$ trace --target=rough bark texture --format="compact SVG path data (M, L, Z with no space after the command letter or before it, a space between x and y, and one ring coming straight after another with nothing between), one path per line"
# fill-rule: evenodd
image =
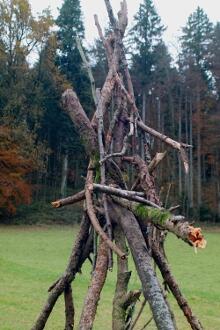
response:
M117 280L116 284L114 297L113 301L112 322L112 330L124 330L128 324L132 320L126 320L126 313L129 306L136 303L142 293L139 290L128 293L128 284L130 279L131 273L128 269L128 263L127 259L123 261L121 258L117 258ZM120 226L118 224L114 231L115 242L119 246L122 251L127 251L125 237Z
M62 100L64 109L70 117L78 132L85 148L87 155L94 156L97 152L97 146L98 144L97 137L87 116L79 101L79 100L75 92L71 89L67 89L63 94L62 96Z
M64 291L65 310L65 319L66 317L65 326L65 330L73 330L74 326L74 314L75 314L73 302L72 291L71 284L67 284Z
M175 329L167 306L163 297L158 280L152 266L151 261L151 257L149 256L147 247L142 233L136 219L132 213L124 209L119 207L112 204L112 212L119 222L127 239L136 267L139 276L142 284L143 293L151 308L156 325L159 330L173 330Z
M98 304L100 297L101 291L105 282L106 277L108 268L108 249L106 243L103 241L101 241L98 252L97 260L95 270L93 274L91 282L86 298L84 302L83 308L80 320L79 329L82 330L88 330L92 329L93 324L95 317Z

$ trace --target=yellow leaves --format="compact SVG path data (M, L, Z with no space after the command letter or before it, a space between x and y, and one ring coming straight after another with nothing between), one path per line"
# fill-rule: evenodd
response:
M189 239L195 248L205 248L207 243L202 234L201 229L202 228L196 228L192 226L189 226L190 231L189 232Z

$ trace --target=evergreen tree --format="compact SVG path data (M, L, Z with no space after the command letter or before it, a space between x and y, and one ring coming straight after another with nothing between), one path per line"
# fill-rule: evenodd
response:
M159 16L157 13L152 0L144 0L142 4L141 3L137 13L134 17L134 24L133 28L129 32L129 39L131 44L133 44L133 53L131 57L133 70L142 88L146 87L152 79L153 72L155 71L155 67L157 60L157 56L156 51L157 47L161 42L162 33L166 29L162 24Z
M202 8L198 7L195 12L190 15L187 22L186 26L182 30L183 34L181 38L182 44L182 54L183 64L192 68L200 70L203 77L209 83L211 78L209 69L210 69L209 61L210 59L210 44L212 40L213 29L213 25L210 21L207 15Z
M71 84L76 92L87 112L90 112L92 105L91 93L90 88L90 84L86 73L83 67L81 57L76 45L76 39L77 35L83 42L84 36L84 26L82 18L81 6L79 0L65 0L60 10L60 12L56 22L59 28L58 33L58 38L59 46L58 44L59 54L57 60L58 66Z

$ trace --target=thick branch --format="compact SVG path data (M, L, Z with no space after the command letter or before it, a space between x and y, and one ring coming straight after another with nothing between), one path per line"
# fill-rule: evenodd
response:
M62 96L62 100L64 107L64 109L70 117L73 123L77 129L78 131L87 155L92 156L97 153L97 138L95 132L92 127L90 122L81 105L75 92L71 89L67 89L63 94Z
M203 328L200 322L197 318L197 317L192 314L192 311L187 301L182 294L179 287L171 273L169 266L163 254L158 250L154 244L153 243L152 250L153 256L160 270L165 282L166 283L176 299L179 305L192 328L194 330L202 330Z
M126 327L126 313L129 306L137 301L141 293L139 290L137 291L127 293L129 280L130 280L131 272L128 271L128 260L121 260L121 258L117 258L117 280L116 284L114 297L113 301L112 322L112 330L124 330ZM126 244L125 237L120 226L116 225L114 232L115 242L119 246L121 250L126 251L127 249Z
M73 330L74 326L74 309L72 293L71 284L68 284L65 288L64 292L65 308L65 315L66 319L65 326L65 330Z
M39 315L32 329L33 330L40 330L44 329L46 323L49 317L58 298L64 291L67 286L71 283L75 276L75 275L80 269L87 256L84 258L82 257L84 248L85 248L87 240L89 233L89 222L86 216L85 216L81 224L80 230L79 232L74 246L65 272L55 284L49 294L48 298Z
M80 192L75 194L75 195L62 199L55 201L51 203L54 208L58 208L68 205L74 204L85 199L85 190L81 191Z
M108 254L107 250L108 250L107 246L104 241L101 241L98 252L95 270L94 270L90 286L88 290L87 295L85 299L81 316L80 320L79 329L82 330L88 330L92 329L100 296L102 289L104 285L107 273L108 265Z
M135 218L132 213L112 203L112 210L111 215L118 220L121 226L129 244L136 267L139 276L142 284L143 292L145 297L148 301L150 305L158 330L174 330L174 328L169 311L165 302L156 276L151 263L151 259L148 253L147 247L142 234L139 226Z
M130 202L124 199L113 198L115 202L133 212L139 220L141 222L146 225L151 221L156 225L160 227L161 229L166 230L174 234L179 238L188 243L188 244L197 248L205 248L206 245L206 241L203 236L200 228L196 228L192 226L187 222L182 222L182 216L175 216L169 216L169 212L165 210L157 210L157 212L161 212L161 217L159 213L154 215L156 217L151 217L150 207L141 206L141 205L135 202ZM164 218L162 217L164 213Z

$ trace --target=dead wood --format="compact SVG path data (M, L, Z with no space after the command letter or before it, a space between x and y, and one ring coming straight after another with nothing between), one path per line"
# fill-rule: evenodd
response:
M54 208L59 208L67 205L71 205L81 201L85 199L85 192L84 190L72 196L68 197L67 197L63 199L58 200L51 203Z
M175 321L171 310L152 266L152 253L161 271L163 278L167 282L191 325L194 324L196 330L202 329L199 322L190 312L165 262L163 248L164 233L169 231L194 247L205 247L206 242L199 228L195 228L184 221L182 216L173 216L170 212L176 207L166 210L161 206L155 183L156 169L167 153L157 153L152 162L149 147L147 151L147 163L138 155L139 145L137 128L162 141L179 152L186 172L188 172L188 161L185 149L191 146L176 141L144 124L140 117L135 101L134 92L123 43L123 38L127 24L127 5L125 0L122 1L118 16L114 16L110 0L104 0L112 28L111 32L105 38L96 15L94 20L105 49L109 67L108 73L100 93L95 94L95 84L89 63L79 42L78 47L89 76L96 110L90 122L75 93L71 90L67 90L62 97L64 107L78 131L87 156L90 158L84 190L70 197L53 202L53 207L57 208L85 200L87 215L83 221L65 273L49 287L48 299L32 329L43 329L52 310L59 296L64 292L66 317L65 329L72 330L74 322L74 309L71 288L71 282L92 250L94 254L93 261L93 274L90 287L84 303L80 321L80 329L92 329L100 294L106 278L108 262L113 263L108 251L114 251L117 255L117 264L118 268L116 288L113 304L113 329L132 329L137 321L132 324L131 306L135 304L140 295L139 289L128 293L128 284L130 277L126 257L127 253L125 242L126 238L134 260L137 272L140 279L145 300L149 303L158 330L176 330ZM131 163L133 174L135 169L135 177L129 178L128 166L124 161ZM100 242L98 254L96 254L97 244L97 235ZM113 116L109 116L110 105L114 109ZM129 191L127 185L133 187Z
M96 266L92 276L91 283L86 296L83 307L79 325L79 330L88 330L92 329L93 324L95 317L98 304L100 297L101 292L104 285L107 274L108 266L108 248L105 242L101 240L99 248L97 257Z
M128 284L130 279L131 273L128 269L128 263L127 259L123 261L121 258L117 258L117 280L116 284L114 297L113 301L112 322L112 330L124 330L129 327L128 320L126 318L127 311L130 306L136 303L139 298L142 292L139 290L128 292ZM116 225L114 232L115 241L122 251L127 251L126 243L125 241L125 237L120 226Z
M63 94L62 96L62 100L64 109L67 113L71 119L73 123L77 129L86 151L87 155L92 156L96 153L97 153L97 137L87 116L81 105L77 96L75 92L71 89L67 89Z
M65 330L73 330L74 326L74 314L75 314L73 301L71 284L67 284L64 291L65 310L65 315L66 319L65 324Z
M157 264L163 277L165 282L168 286L170 290L173 294L178 304L182 310L190 325L193 330L202 330L203 328L200 322L197 318L197 317L193 315L192 311L187 301L184 296L183 296L177 283L174 277L171 273L168 263L163 254L159 251L155 245L153 245L152 248L153 257Z
M35 323L32 328L32 330L40 330L44 329L46 323L51 313L56 302L59 297L64 291L67 286L72 282L74 278L76 273L80 270L82 265L86 258L86 257L82 258L82 254L88 238L89 234L89 227L90 225L87 216L84 216L81 224L79 234L78 232L77 238L75 243L66 269L64 273L55 284L49 294L47 300L40 313Z
M122 199L114 198L115 202L125 208L133 212L133 213L137 218L141 225L141 223L147 227L148 223L151 222L156 225L160 228L168 231L174 234L190 245L196 248L206 248L206 241L203 236L200 228L196 228L192 226L186 221L181 221L183 217L180 215L180 221L178 221L178 216L174 216L167 214L167 218L161 220L160 216L153 217L149 217L150 212L147 213L149 210L146 209L146 212L142 208L143 214L139 208L140 204ZM167 210L160 209L161 213L162 212Z
M93 171L89 170L88 171L87 180L85 193L86 199L87 212L93 226L95 230L99 235L102 239L108 246L110 248L118 255L123 259L127 258L126 257L126 254L119 249L115 244L115 243L111 241L105 233L100 225L96 216L95 211L93 204L92 194L93 180Z
M145 299L148 301L152 311L156 325L159 330L175 330L170 314L162 293L160 287L158 280L152 266L151 262L151 258L148 251L145 241L137 221L134 216L131 212L116 205L112 203L111 211L111 215L118 220L119 223L122 228L128 242L135 264L136 268L142 284L142 288Z

